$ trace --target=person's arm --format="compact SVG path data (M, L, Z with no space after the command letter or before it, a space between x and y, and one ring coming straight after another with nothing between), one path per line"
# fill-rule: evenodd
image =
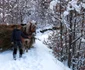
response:
M14 44L14 30L12 31L11 40L11 44Z

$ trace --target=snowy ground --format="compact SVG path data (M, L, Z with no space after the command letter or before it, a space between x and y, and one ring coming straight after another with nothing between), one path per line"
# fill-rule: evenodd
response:
M53 54L52 56L52 51L46 47L47 46L43 44L42 41L43 40L45 39L43 38L47 38L47 35L46 34L42 35L44 34L39 34L35 37L39 37L37 38L41 39L41 41L37 40L36 41L34 45L34 48L32 48L27 52L29 53L25 53L22 58L19 58L17 53L17 60L13 60L12 53L12 51L8 51L1 53L0 54L0 70L71 70L60 62L61 61L56 60L56 58L54 58Z

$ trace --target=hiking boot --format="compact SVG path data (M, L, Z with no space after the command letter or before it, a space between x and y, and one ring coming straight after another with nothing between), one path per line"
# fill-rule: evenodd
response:
M21 56L23 55L19 55L19 58L23 57Z
M12 58L15 60L16 60L16 58Z
M13 55L13 59L16 60L16 55Z

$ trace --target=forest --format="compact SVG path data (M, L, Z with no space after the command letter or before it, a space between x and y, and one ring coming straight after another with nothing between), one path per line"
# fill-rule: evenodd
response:
M51 30L52 32L49 36L47 41L44 42L49 48L53 50L53 53L56 58L57 59L64 63L70 68L73 70L84 70L85 68L85 36L85 4L85 0L0 0L0 25L4 25L21 24L25 24L32 20L35 20L37 23L37 29L40 28L44 28L42 27L51 25L52 27L52 28L41 30L42 34L43 33L46 31ZM0 32L1 34L1 30Z

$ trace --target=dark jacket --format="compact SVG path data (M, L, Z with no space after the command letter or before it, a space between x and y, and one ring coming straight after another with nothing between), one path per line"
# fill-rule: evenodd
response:
M14 29L12 33L11 41L13 42L18 41L22 41L21 38L21 37L26 38L28 38L28 36L24 35L22 31L18 29Z

